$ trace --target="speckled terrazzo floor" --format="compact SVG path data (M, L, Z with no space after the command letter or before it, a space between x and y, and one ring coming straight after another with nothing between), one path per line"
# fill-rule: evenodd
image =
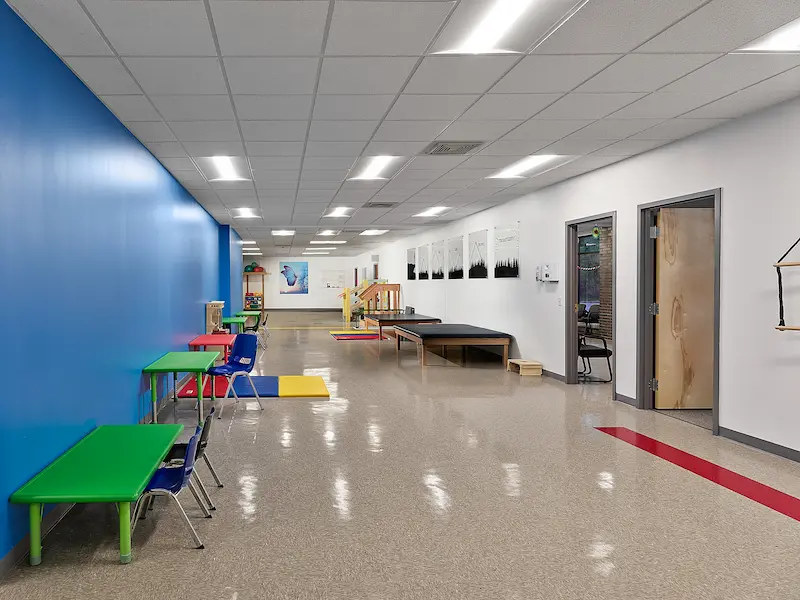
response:
M800 523L593 429L599 425L627 426L788 492L800 496L800 465L716 437L693 425L609 400L609 385L566 386L551 379L521 379L488 358L465 370L438 357L423 372L409 344L397 360L391 341L374 341L337 342L322 330L275 330L259 367L268 374L320 374L330 382L331 400L270 400L262 413L252 401L244 401L214 423L210 451L226 487L209 489L218 508L213 519L204 519L188 494L181 499L207 548L196 551L175 510L162 502L134 532L132 564L119 565L114 507L93 504L72 511L47 538L41 567L18 566L0 585L0 599L150 599L185 598L235 600L280 599L690 599L797 599L800 595ZM192 401L166 405L161 417L192 423ZM212 482L203 466L199 468L207 485Z

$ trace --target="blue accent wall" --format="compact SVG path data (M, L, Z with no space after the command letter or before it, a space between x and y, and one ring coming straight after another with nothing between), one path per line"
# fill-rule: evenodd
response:
M230 225L219 225L219 252L220 268L219 281L220 285L218 299L226 302L223 311L223 316L232 316L243 309L243 295L242 291L243 267L242 249L241 238Z
M7 503L7 496L98 424L136 424L147 412L147 384L140 369L167 351L186 348L187 340L205 329L204 302L216 298L219 288L218 224L16 15L0 1L0 289L5 331L17 334L0 345L0 367L5 373L0 424L0 455L4 457L0 478L0 557L4 555L27 534L27 510Z

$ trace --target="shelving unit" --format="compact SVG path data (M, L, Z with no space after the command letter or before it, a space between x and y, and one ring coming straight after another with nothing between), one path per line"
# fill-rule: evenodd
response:
M265 272L244 272L243 276L245 283L245 290L243 304L245 310L264 310L265 281L266 277L271 273ZM260 292L255 290L251 291L251 278L260 277Z

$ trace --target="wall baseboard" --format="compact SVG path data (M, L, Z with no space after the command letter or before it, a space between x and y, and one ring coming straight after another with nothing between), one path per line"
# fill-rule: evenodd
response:
M336 312L341 313L342 311L341 307L321 308L306 308L302 307L298 308L268 308L264 309L268 311L279 312Z
M23 560L28 557L30 549L30 539L28 534L22 539L0 560L0 578L4 577L14 566ZM59 504L43 517L41 530L42 534L43 541L46 536L68 513L74 506L74 504Z
M565 382L565 376L554 372L543 369L541 374L545 377L549 377L557 380L563 383Z
M619 401L634 407L638 409L638 405L636 399L624 395L619 393L616 393L615 401Z
M800 462L800 451L796 450L730 429L719 427L719 435L732 440L755 448L796 462Z

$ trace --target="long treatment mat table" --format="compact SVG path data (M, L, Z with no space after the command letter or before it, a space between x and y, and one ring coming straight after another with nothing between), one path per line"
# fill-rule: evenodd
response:
M363 318L366 326L374 326L378 328L379 335L379 339L383 339L383 327L387 327L429 323L441 323L441 319L424 315L414 314L406 314L400 313L396 314L388 313L368 313L363 315Z
M467 346L503 346L503 366L507 367L509 348L512 338L509 334L465 324L439 324L395 325L397 351L399 354L401 339L407 339L416 343L421 353L420 361L421 365L426 366L426 348L433 347L462 346L465 350ZM466 353L462 353L462 364L465 364Z

